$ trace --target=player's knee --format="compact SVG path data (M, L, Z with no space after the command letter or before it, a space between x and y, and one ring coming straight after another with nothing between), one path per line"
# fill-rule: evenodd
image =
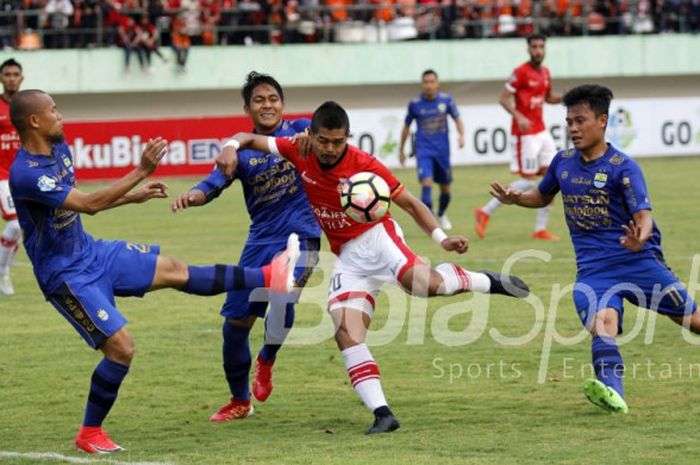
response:
M135 354L135 347L132 338L120 338L119 340L106 346L103 350L106 357L112 360L125 365L129 365L133 359Z
M594 336L609 337L615 337L618 333L618 317L616 312L603 312L596 314L591 330L591 332Z
M164 278L168 285L182 284L186 283L189 276L188 265L180 259L159 256L158 272L159 276Z
M2 235L5 238L12 241L16 241L19 240L21 233L21 229L19 223L17 219L12 220L8 221Z
M335 337L338 347L342 350L348 347L352 347L353 346L361 343L363 341L356 340L357 338L353 337L348 328L344 324L340 324L336 330Z

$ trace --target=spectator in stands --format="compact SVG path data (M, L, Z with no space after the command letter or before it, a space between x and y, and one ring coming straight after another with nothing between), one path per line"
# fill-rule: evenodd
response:
M221 18L221 12L219 4L214 0L201 0L200 7L201 11L202 45L215 45L217 42L217 27Z
M146 63L145 51L144 50L140 43L138 30L134 20L131 17L124 15L118 27L118 41L120 46L124 49L125 55L125 69L128 73L130 66L131 54L136 53L141 69L145 69Z
M98 24L100 7L99 0L74 0L74 7L75 11L73 19L73 28L81 30L73 35L72 45L79 47L89 47L95 45L97 42L96 32Z
M186 63L191 43L190 36L186 33L184 24L180 18L176 17L172 25L171 44L175 52L177 70L183 73L186 69Z
M71 0L48 0L43 12L48 16L46 38L46 46L49 48L68 48L70 45L70 38L68 32L70 20L74 13L74 7Z
M21 0L0 0L0 47L4 49L8 49L12 47L17 33L18 23L18 17L12 13L22 9L22 5Z
M145 59L146 64L150 70L152 65L151 56L154 52L165 64L169 60L162 54L158 48L159 42L159 35L156 26L150 21L148 13L142 13L139 23L136 27L136 46L141 49Z

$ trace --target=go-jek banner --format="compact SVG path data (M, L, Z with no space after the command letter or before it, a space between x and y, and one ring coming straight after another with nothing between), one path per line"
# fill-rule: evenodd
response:
M169 151L156 172L156 176L178 176L206 174L211 170L223 140L240 131L249 131L253 128L248 117L243 116L195 118L82 122L65 122L64 129L68 142L72 148L78 179L108 179L122 176L138 164L143 147L150 137L162 136L169 141ZM614 100L611 107L607 136L610 142L633 157L693 155L700 155L700 98L667 98L663 99L628 99ZM459 110L465 126L464 147L458 147L456 127L450 121L451 158L454 165L483 164L507 164L511 156L510 117L499 105L460 106ZM398 152L401 132L404 122L406 108L379 108L375 109L348 110L351 126L351 143L379 157L388 167L399 167ZM558 146L562 148L570 146L566 136L565 109L560 105L545 105L545 122ZM406 148L407 155L413 152L410 140ZM408 166L415 166L415 158L409 158ZM292 119L300 115L286 115Z

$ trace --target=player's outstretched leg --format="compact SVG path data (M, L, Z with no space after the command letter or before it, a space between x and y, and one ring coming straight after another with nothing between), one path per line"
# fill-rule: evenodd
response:
M0 295L14 295L14 289L10 277L9 270L10 266L13 261L18 249L18 246L21 234L21 230L17 219L8 221L0 239Z
M434 270L439 276L437 285L431 283L429 288L435 288L434 292L429 291L429 295L452 295L465 292L472 292L498 294L519 298L523 298L529 296L529 288L526 283L517 277L505 275L487 270L482 270L478 272L472 272L450 263L443 263L436 266ZM416 272L421 273L416 269L410 279L415 280ZM410 289L415 290L416 286L412 283ZM406 284L402 278L402 284Z
M628 407L624 399L623 383L624 365L615 338L595 335L592 341L592 361L597 379L587 379L584 384L584 394L593 404L607 411L615 413L628 413Z

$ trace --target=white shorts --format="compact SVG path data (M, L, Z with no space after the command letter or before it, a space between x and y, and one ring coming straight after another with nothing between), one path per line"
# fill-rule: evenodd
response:
M511 172L525 176L533 176L543 174L556 154L557 150L554 140L549 131L545 130L538 133L529 135L513 135L511 141L513 157L511 161Z
M404 273L417 263L423 263L417 255L406 245L401 228L394 220L379 223L359 236L344 244L336 260L329 286L328 311L332 311L341 308L353 308L372 315L376 297L382 284L386 282L394 282L400 280Z
M0 180L0 212L4 220L12 220L16 218L16 212L14 202L12 198L10 193L9 184L8 180Z

